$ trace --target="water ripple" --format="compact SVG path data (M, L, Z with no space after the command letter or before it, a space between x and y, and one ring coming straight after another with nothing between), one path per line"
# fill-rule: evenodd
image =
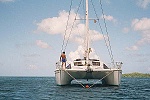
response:
M119 99L117 100L123 99L127 100L130 99L145 100L149 100L150 96L150 87L149 82L150 84L150 78L122 78L121 84L118 88L118 86L104 86L100 83L89 89L86 89L81 86L80 85L75 83L71 85L67 86L58 86L55 84L55 80L54 77L0 77L0 100L25 100L62 100L60 99L69 100L113 100ZM85 85L87 84L92 85L90 82L90 84L86 82L83 84Z

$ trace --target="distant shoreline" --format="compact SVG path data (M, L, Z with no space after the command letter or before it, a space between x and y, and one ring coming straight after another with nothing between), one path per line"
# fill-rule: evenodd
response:
M150 78L150 73L145 73L133 72L134 73L130 73L122 74L122 77L130 77L133 78L131 77L136 78ZM28 77L26 78L30 77L35 78L37 77L37 78L50 77L56 77L54 76L0 76L1 77Z
M135 73L122 74L122 77L133 77L146 78L150 78L150 74L148 73L143 73L133 72Z

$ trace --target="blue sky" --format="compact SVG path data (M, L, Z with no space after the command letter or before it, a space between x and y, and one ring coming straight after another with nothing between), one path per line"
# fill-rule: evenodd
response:
M65 30L68 13L71 0L0 0L0 76L54 76L55 64L59 59L62 47L63 38ZM146 73L150 73L150 12L150 0L102 0L103 7L107 26L112 48L113 54L115 61L122 61L123 63L122 70L123 68L123 73L138 72ZM98 57L103 61L107 63L111 62L100 30L98 25L90 20L90 31L93 35L91 33L91 40L92 38L91 46L93 50L92 56ZM75 24L75 28L70 37L66 50L68 60L81 56L82 50L82 46L83 38L82 38L84 31L83 27L84 27L83 21L77 21ZM73 20L77 10L77 6L81 0L74 0L70 16L70 21L68 25L71 25L71 21ZM102 17L101 8L100 10L99 0L92 0L103 27L104 28ZM91 18L96 18L95 14L91 5L91 2L89 2L91 9L89 9L90 14L89 14ZM83 18L83 5L77 15L78 18Z

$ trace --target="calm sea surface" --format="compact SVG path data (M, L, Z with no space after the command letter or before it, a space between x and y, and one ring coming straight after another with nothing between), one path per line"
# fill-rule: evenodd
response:
M127 100L131 99L132 100L134 99L139 100L150 100L150 78L122 78L121 84L119 87L115 86L104 86L100 83L91 88L84 88L80 85L78 84L74 81L72 85L68 86L57 86L55 83L55 78L53 77L0 77L0 100L47 100L117 100L115 99L121 100L119 99ZM87 85L92 85L93 80L88 80L90 81L83 81L84 85L89 84Z

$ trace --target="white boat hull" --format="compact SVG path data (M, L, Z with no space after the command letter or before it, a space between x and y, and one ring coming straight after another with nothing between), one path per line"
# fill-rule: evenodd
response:
M67 85L71 84L71 81L75 79L100 79L102 80L102 84L107 85L120 85L121 78L122 74L122 70L118 69L105 69L97 70L89 72L85 71L86 70L81 70L67 69L65 70L59 69L55 71L55 76L57 85Z
M122 62L114 62L114 61L110 44L108 33L106 28L107 35L106 39L104 34L103 37L105 41L107 48L111 58L111 64L114 64L110 66L108 66L99 59L94 59L98 57L96 57L89 54L92 52L92 48L90 48L91 41L90 34L91 34L89 26L89 19L88 0L86 0L85 13L85 34L84 41L83 50L85 51L80 50L81 54L83 55L81 59L80 57L76 59L75 58L73 62L64 62L66 63L58 62L56 64L56 72L55 70L56 83L59 85L66 85L71 84L72 79L73 80L80 79L98 79L102 81L102 84L109 85L120 85L121 78L122 74L122 72L121 68ZM65 58L66 59L65 53L64 51L63 53L63 57L61 54L60 61ZM67 48L63 48L64 44L63 42L62 49L62 50L64 49L65 52L65 49ZM74 22L76 20L76 16L75 18ZM95 18L94 21L96 21ZM74 55L76 55L75 53ZM69 16L68 17L69 19ZM66 28L67 30L67 27ZM71 34L71 31L70 32ZM69 40L69 37L68 38ZM68 44L68 41L67 42ZM66 45L67 47L67 44ZM68 64L70 65L67 65Z

